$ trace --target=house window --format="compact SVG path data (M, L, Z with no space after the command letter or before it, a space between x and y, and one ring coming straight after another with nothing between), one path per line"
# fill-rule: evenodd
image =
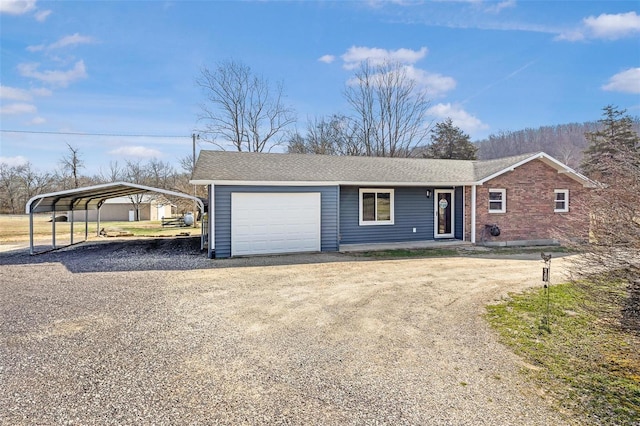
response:
M489 189L489 213L506 213L506 189Z
M569 190L563 189L555 189L554 192L554 212L569 212Z
M361 188L359 191L359 225L392 225L394 222L394 189L365 189Z

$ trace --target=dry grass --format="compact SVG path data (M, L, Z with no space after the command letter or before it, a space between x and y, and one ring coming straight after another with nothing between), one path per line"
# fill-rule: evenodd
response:
M100 222L100 228L121 230L130 232L135 236L174 236L188 231L193 235L199 234L200 227L162 227L161 221L141 221L139 222ZM29 215L0 215L0 244L20 243L29 241ZM34 240L50 240L52 236L51 214L34 215L33 226ZM71 222L56 222L55 226L56 232L56 238L68 239L70 235ZM74 224L74 240L83 240L85 233L85 223L81 221ZM89 240L97 237L97 222L89 222L88 227Z

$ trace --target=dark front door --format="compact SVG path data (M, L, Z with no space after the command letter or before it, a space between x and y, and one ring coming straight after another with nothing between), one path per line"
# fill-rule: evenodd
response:
M435 204L434 209L435 214L434 235L435 238L454 238L454 190L434 190L434 200Z

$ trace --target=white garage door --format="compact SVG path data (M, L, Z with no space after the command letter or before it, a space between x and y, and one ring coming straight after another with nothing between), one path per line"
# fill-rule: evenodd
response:
M258 254L266 254L313 251L320 251L321 193L232 193L232 211L231 252L232 256Z

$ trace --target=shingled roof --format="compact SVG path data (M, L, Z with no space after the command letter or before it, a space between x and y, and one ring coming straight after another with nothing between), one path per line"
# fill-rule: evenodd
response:
M564 169L586 179L558 161L543 153L528 154L486 161L452 160L412 158L369 157L316 155L308 154L288 154L216 151L202 150L199 155L191 182L195 184L284 183L291 182L308 183L386 185L408 186L417 184L424 185L470 185L539 157L555 167Z

